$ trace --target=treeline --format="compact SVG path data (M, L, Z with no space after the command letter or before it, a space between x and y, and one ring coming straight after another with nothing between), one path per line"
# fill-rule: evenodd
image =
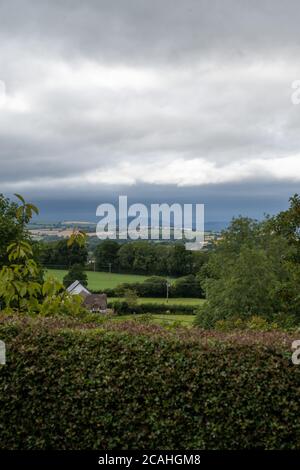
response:
M101 270L106 266L110 267L112 271L118 272L147 275L162 275L178 277L198 273L201 268L206 262L209 254L205 252L194 252L186 250L184 244L167 244L151 243L144 241L129 242L121 245L114 241L110 240L100 242L95 251L96 269Z
M81 246L77 244L73 244L72 246L68 246L68 239L62 239L54 242L39 242L39 259L41 264L45 267L51 267L59 269L69 269L71 266L79 264L80 265L86 265L88 258L88 251L86 246Z
M92 254L90 254L91 263L90 268L100 271L108 271L120 273L150 275L167 276L177 277L197 274L207 261L209 254L204 251L188 251L183 244L177 244L151 243L147 241L141 241L121 243L111 240L100 241ZM40 258L42 266L56 268L67 269L76 264L86 265L88 260L88 252L86 247L74 246L70 249L67 245L67 240L63 239L56 242L41 243L40 248Z

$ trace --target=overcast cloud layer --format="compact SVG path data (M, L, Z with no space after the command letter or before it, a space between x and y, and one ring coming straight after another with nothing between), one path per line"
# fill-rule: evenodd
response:
M0 2L0 77L6 88L5 100L0 98L0 191L10 193L15 191L44 197L84 198L106 187L118 188L152 186L160 189L162 202L165 187L179 187L215 188L220 194L225 185L256 185L258 194L267 183L269 194L278 194L278 184L294 189L300 181L300 107L291 103L292 82L300 77L300 42L299 31L300 5L299 1L235 0L102 0L18 1Z

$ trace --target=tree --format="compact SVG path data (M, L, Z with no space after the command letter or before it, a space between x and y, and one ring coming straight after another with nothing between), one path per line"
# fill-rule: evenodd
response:
M34 252L31 245L26 238L25 224L29 222L32 216L33 212L38 213L37 208L31 204L26 203L22 197L18 195L17 196L22 205L17 206L15 213L16 221L22 228L21 235L17 230L16 239L12 241L7 248L7 262L0 271L0 296L4 314L5 313L11 314L15 312L22 313L49 315L62 313L65 314L78 314L81 310L81 300L79 296L71 296L64 290L62 285L56 279L47 279L45 282L40 275L40 269L34 258ZM77 242L80 244L83 238L74 233L71 243Z
M15 241L25 237L24 228L22 221L17 218L17 213L18 205L7 198L0 194L0 266L8 262L8 256L7 249L10 244Z
M193 256L191 251L187 250L183 244L176 244L172 247L172 251L170 255L169 264L169 274L176 276L181 276L192 273L193 260Z
M259 223L250 219L241 218L233 220L230 226L223 234L223 240L217 244L205 268L207 277L205 284L207 303L200 309L197 322L203 326L213 326L216 321L235 316L242 318L257 315L270 319L275 315L281 313L299 315L300 300L296 290L300 280L300 273L299 266L294 261L295 249L286 238L270 229L270 224L266 221Z
M168 268L168 264L172 248L171 246L164 243L160 244L159 243L152 246L155 248L155 264L153 267L153 273L160 276L161 275L165 275L169 274Z
M167 288L168 280L162 277L158 276L153 276L149 278L148 278L142 283L139 284L140 289L139 291L141 296L146 297L166 297L167 293Z
M109 266L112 270L116 270L118 266L118 253L120 248L120 244L113 240L105 240L97 245L95 252L96 266L99 271L107 270Z
M216 281L208 281L207 292L213 291L207 295L211 300L211 306L214 306L216 310L226 316L231 314L241 317L256 315L271 317L276 307L275 302L275 294L279 286L279 281L274 264L274 260L262 249L251 248L245 245L241 250L235 261L227 271L226 275ZM215 295L217 290L219 295Z
M118 254L119 265L121 270L121 271L126 272L128 273L133 272L133 265L135 257L135 244L133 243L124 243L120 248Z
M86 246L86 244L75 243L69 244L69 240L64 239L54 242L50 242L41 244L40 255L40 261L44 266L62 268L68 268L75 264L80 264L84 265L87 261L88 253Z
M278 234L286 238L290 244L296 248L295 259L300 264L300 196L296 194L289 199L290 205L289 209L285 211L280 212L279 214L268 219L267 223L269 227L269 230L274 230Z
M83 265L77 263L72 266L71 267L69 271L63 279L63 283L65 287L67 287L77 280L84 286L88 286L88 280L87 275L84 271L84 266L81 266Z
M203 297L203 292L200 286L199 280L193 275L191 274L186 276L180 277L175 280L171 287L171 292L173 297Z
M129 288L124 291L124 299L130 308L134 308L137 307L138 303L138 296L135 290Z
M155 249L153 245L146 241L138 241L134 243L134 253L133 272L142 274L146 274L154 272L154 268L156 263Z

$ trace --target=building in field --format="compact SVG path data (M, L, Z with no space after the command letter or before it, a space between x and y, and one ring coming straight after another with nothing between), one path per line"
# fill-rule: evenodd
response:
M88 289L82 285L79 281L74 281L67 289L68 292L73 295L81 295L84 299L82 304L84 307L92 312L107 313L107 298L106 294L94 294L90 293Z
M91 294L86 287L85 287L77 280L73 282L67 289L68 292L73 295L81 295L84 297L88 296L86 295L91 295Z
M107 295L105 294L90 294L84 298L83 306L92 312L107 313Z

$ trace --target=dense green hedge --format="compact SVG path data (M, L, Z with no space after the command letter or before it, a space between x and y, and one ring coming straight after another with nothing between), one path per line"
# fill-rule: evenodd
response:
M125 300L120 300L116 301L108 301L108 307L113 309L118 315L125 315L134 313L138 314L151 313L155 313L166 314L170 313L175 314L187 314L194 315L197 308L195 305L173 304L160 303L156 302L151 302L139 303L132 305Z
M281 449L300 448L300 367L292 365L289 350L291 338L277 333L247 334L227 337L223 334L188 330L167 331L156 325L143 325L138 322L109 322L96 329L49 320L33 323L11 321L0 324L0 338L7 343L7 364L0 367L0 449L7 449L178 449L229 449L246 448Z

